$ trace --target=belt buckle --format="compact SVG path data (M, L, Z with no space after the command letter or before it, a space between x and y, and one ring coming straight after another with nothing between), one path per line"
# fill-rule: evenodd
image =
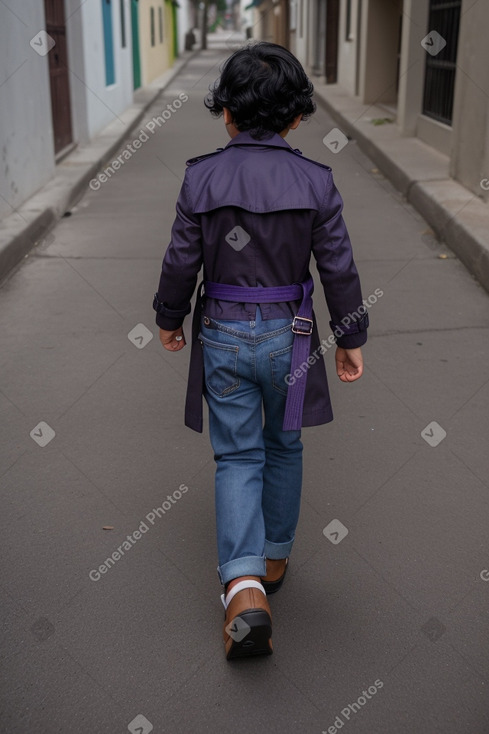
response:
M296 334L305 335L309 336L312 335L313 327L313 320L305 317L299 316L295 316L292 323L292 332Z

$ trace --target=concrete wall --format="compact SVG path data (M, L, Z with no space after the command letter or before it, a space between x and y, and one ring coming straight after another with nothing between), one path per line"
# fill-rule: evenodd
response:
M397 58L399 35L399 23L402 5L402 0L365 0L362 6L361 60L360 67L360 94L362 101L366 104L395 102L397 98L396 87Z
M342 2L340 8L339 36L338 53L338 84L354 96L357 92L357 56L360 50L359 15L359 8L360 0L352 0L351 7L351 16L350 31L347 39L347 21L346 2Z
M272 42L276 42L274 37L273 8L272 0L265 0L259 7L253 9L253 38L256 40L263 40Z
M298 33L299 13L301 10L303 0L290 0L289 13L289 49L298 59L304 66L306 64L305 45L302 39L299 38Z
M320 35L320 30L323 30L323 26L320 22L320 16L318 0L307 0L308 9L307 12L307 26L305 30L306 38L306 46L304 59L300 59L306 73L318 80L318 76L324 74L324 58L319 58L325 54L321 54L320 45L324 43L324 33ZM321 6L325 9L325 5L321 2Z
M480 186L481 180L489 181L489 53L487 39L489 27L489 2L482 2L473 4L465 0L462 4L460 31L457 56L457 71L455 89L451 175L474 193L487 201L489 200L489 191Z
M48 64L47 56L40 56L30 45L30 40L45 28L43 0L24 0L16 5L15 14L0 2L0 45L2 62L0 69L0 140L1 162L0 189L0 218L8 215L51 179L55 169Z
M273 9L274 31L274 35L277 43L287 48L289 44L289 26L288 22L289 10L289 0L278 0ZM306 5L308 0L305 0Z
M422 109L423 92L424 88L426 51L421 45L421 41L427 34L429 6L429 0L404 0L404 14L402 34L401 61L398 103L398 114L397 121L403 136L416 136L419 115Z
M307 68L309 55L309 48L311 44L311 40L309 32L309 0L295 0L291 2L290 13L291 24L295 13L295 31L293 31L293 38L294 50L292 51L303 65Z

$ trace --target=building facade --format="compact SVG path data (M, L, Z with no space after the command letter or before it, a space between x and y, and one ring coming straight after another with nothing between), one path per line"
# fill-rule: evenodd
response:
M484 39L489 28L489 3L473 3L468 0L343 0L340 5L338 52L338 84L365 104L383 105L393 118L403 136L418 138L449 158L451 176L486 201L489 194L480 185L481 180L488 177L489 167L489 47Z
M274 42L288 47L290 43L291 26L290 23L290 0L254 0L244 8L253 10L252 23L252 39L259 40Z
M4 162L0 193L0 217L9 215L53 177L56 165L75 145L87 143L133 102L133 87L129 0L89 0L81 4L76 0L25 0L13 13L4 3L0 4L0 47L2 51L2 77L0 81L0 146L3 150Z
M70 86L73 130L73 142L82 145L88 142L131 104L133 99L132 42L130 30L130 0L89 0L82 4L74 0L45 0L46 10L49 3L56 5L61 13L64 4L67 46L68 77ZM55 47L47 56L48 63L52 63ZM53 125L59 125L59 116L53 113ZM49 21L46 16L46 31L50 33Z
M10 215L54 176L57 164L77 145L85 145L132 104L135 90L152 82L171 67L179 49L184 47L185 25L181 27L182 46L179 36L177 13L185 24L191 16L190 0L99 0L23 0L12 11L5 3L0 3L0 146L3 158L3 174L0 180L0 218Z
M489 179L489 46L486 41L489 24L489 3L470 0L290 0L287 14L281 3L271 0L256 0L248 7L253 7L253 37L283 44L297 56L314 82L335 84L362 104L381 106L398 127L402 136L417 138L449 158L451 176L482 199L489 200L488 186L482 187L480 182Z

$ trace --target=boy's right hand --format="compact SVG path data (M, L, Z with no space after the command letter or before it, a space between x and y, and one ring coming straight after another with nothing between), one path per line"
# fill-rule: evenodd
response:
M337 347L335 357L337 374L340 380L344 382L352 382L360 378L363 373L363 356L360 348L348 349Z

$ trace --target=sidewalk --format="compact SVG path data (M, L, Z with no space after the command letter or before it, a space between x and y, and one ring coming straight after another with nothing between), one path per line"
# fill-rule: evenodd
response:
M55 177L11 215L0 220L0 281L37 245L43 242L48 234L63 215L71 209L84 194L90 181L103 165L108 162L120 149L129 132L138 125L149 107L199 50L184 52L175 62L174 66L146 87L136 91L134 95L134 103L109 125L87 146L78 147L57 165Z
M335 378L334 348L324 353L335 417L332 424L304 430L304 477L301 516L285 585L271 599L274 655L228 663L224 657L214 514L214 462L207 429L197 435L182 424L190 349L172 355L160 347L152 304L187 159L227 145L223 119L213 120L202 102L230 49L216 42L207 51L196 54L149 107L129 138L183 92L189 99L117 170L95 190L87 186L80 200L0 287L0 550L4 672L0 706L0 730L14 734L124 734L188 734L198 732L293 734L480 734L489 731L487 629L489 583L487 442L489 406L489 296L451 252L429 235L427 223L378 170L353 139L335 156L321 141L336 123L322 108L286 138L305 155L333 167L371 320L362 380L347 386ZM329 315L313 263L315 310L321 339L329 337Z
M489 206L471 192L449 176L449 158L445 156L416 138L401 137L396 124L374 125L371 121L388 117L384 108L373 105L363 105L339 86L315 84L315 94L317 99L334 119L343 133L356 140L362 149L425 219L441 241L445 242L483 286L489 292Z

